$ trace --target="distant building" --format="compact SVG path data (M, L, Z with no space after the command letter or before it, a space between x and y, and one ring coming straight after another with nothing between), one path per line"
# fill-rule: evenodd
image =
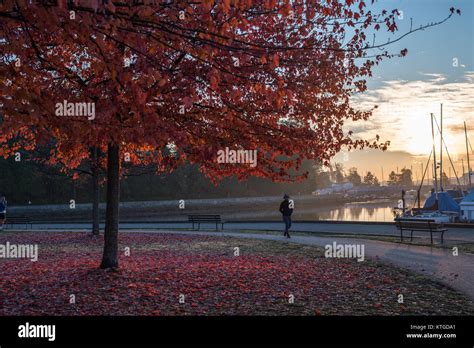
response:
M474 189L472 189L470 193L466 196L464 198L461 202L460 204L461 214L461 220L466 221L474 222Z
M351 189L355 186L351 183L347 182L348 183L336 184L332 184L331 187L334 191L335 192L343 192Z
M335 193L339 193L346 192L354 188L354 185L351 183L345 183L339 184L333 183L330 187L322 189L319 189L311 193L314 195L326 195Z

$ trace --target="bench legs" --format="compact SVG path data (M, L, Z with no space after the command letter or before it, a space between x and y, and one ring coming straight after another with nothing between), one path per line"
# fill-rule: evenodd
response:
M195 227L195 222L192 222L192 230L196 230ZM200 223L196 222L197 226L197 230L200 230Z
M200 222L193 222L195 221L191 222L192 224L192 230L196 230L195 225L196 223L197 225L197 230L200 230ZM224 222L222 222L222 223L217 221L215 222L216 224L216 231L220 230L219 229L219 224L221 224L221 228L223 231Z
M400 235L401 241L404 241L403 236L403 230L404 229L400 228ZM445 243L444 242L444 232L446 231L442 231L441 234L441 244ZM433 232L434 231L430 230L430 239L432 245L433 243ZM410 239L412 242L413 238L413 230L408 230L411 232L410 235ZM437 232L436 230L435 232Z
M195 225L196 223L197 225L197 230L200 230L200 223L198 222L192 222L192 230L196 230Z

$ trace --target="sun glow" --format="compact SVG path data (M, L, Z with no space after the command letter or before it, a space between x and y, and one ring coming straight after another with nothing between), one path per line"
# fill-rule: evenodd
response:
M408 100L402 104L389 103L383 106L374 116L379 119L392 120L391 123L385 123L383 129L386 135L391 141L390 149L397 151L406 151L416 156L421 155L429 156L432 150L433 145L431 119L431 112L434 116L433 124L436 152L440 151L441 142L439 128L441 124L440 113L440 104L436 104L419 103L415 100L412 101ZM452 157L456 157L460 154L465 154L465 143L464 132L459 129L462 124L461 118L457 114L454 118L449 105L445 105L443 109L443 152L446 152L446 147Z
M397 140L399 144L404 150L416 155L423 154L429 154L432 148L432 143L431 120L430 115L415 107L412 112L409 111L406 117L402 121L399 127L401 131ZM438 133L435 130L435 135Z

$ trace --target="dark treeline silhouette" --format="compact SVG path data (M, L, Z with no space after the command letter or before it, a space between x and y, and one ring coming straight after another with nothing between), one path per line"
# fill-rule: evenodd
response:
M308 178L302 182L290 183L278 183L262 178L252 178L240 182L234 177L226 178L216 186L200 172L196 166L187 164L168 174L156 175L151 168L132 170L125 176L121 186L121 196L123 201L141 201L173 199L214 198L281 195L283 191L293 194L309 194L316 189L323 187L330 183L328 174L322 171L321 166L315 166L309 160L302 165L301 172L308 172ZM57 169L30 161L15 162L13 158L6 160L0 160L0 190L4 192L10 204L17 205L38 204L62 204L73 199L78 203L91 202L93 193L92 186L92 179L90 175L79 175L79 179L73 180L71 176L61 172ZM105 186L101 185L100 193L101 201L105 200Z
M352 167L345 170L341 163L336 163L330 167L324 167L320 164L316 164L310 161L304 161L299 173L308 172L307 178L301 182L285 183L273 182L269 179L253 177L240 182L234 177L227 178L215 185L198 170L197 166L188 164L180 167L171 173L157 175L152 167L131 167L124 176L120 195L124 201L150 201L172 199L215 198L271 196L280 196L284 191L294 195L307 195L318 189L326 188L333 183L351 182L356 186L379 186L380 182L370 171L364 176L358 175L357 168ZM13 158L6 160L0 160L0 189L8 198L10 203L15 205L36 204L62 204L73 199L78 203L92 202L93 194L93 177L91 173L91 167L85 167L75 172L79 179L72 180L73 172L66 174L55 168L30 160L17 162ZM401 174L390 173L387 184L408 188L413 186L411 170L403 168ZM105 188L103 183L100 187L100 202L105 200ZM105 173L102 171L99 176L100 182L104 182Z

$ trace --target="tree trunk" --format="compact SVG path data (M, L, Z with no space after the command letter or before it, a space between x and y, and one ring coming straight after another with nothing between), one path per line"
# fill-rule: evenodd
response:
M104 249L102 262L100 268L118 268L118 238L119 216L120 185L119 172L120 167L119 150L119 145L109 144L108 147L107 182L107 196L106 217L104 239Z
M99 212L100 193L99 178L99 162L98 153L99 149L96 147L91 148L91 162L92 160L91 167L92 175L93 195L92 200L93 198L92 209L92 234L95 236L99 236L100 233L99 222L100 217Z

